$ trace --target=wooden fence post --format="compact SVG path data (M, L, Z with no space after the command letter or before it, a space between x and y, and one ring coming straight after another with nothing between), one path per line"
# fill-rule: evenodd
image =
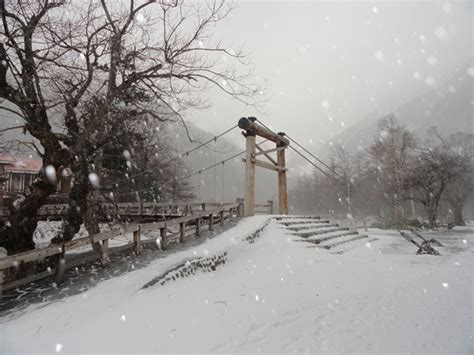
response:
M167 228L165 223L165 226L161 228L160 229L160 234L162 249L165 250L167 245Z
M108 253L109 245L109 241L110 240L106 239L102 241L101 248L101 263L103 266L107 264L109 260Z
M274 212L273 207L273 200L268 200L269 210L269 214L273 214L274 213L273 210Z
M242 218L244 215L244 199L242 198L236 198L236 203L238 203L237 211L238 217L238 218Z
M220 211L220 225L223 226L224 226L224 211L222 211L224 210Z
M196 237L200 237L201 235L201 219L200 217L196 219Z
M56 276L55 279L58 284L63 282L64 280L65 273L66 269L65 250L64 244L62 247L61 245L61 253L59 253L57 259L58 259L57 264Z
M214 227L213 214L210 214L209 217L209 231L213 231L214 229Z
M142 226L138 225L138 230L134 231L133 232L134 251L135 255L137 255L137 256L141 254L141 227Z
M185 223L183 222L181 223L180 223L179 227L180 229L179 242L182 243L185 241Z
M206 203L202 203L201 206L202 211L205 211L206 209Z

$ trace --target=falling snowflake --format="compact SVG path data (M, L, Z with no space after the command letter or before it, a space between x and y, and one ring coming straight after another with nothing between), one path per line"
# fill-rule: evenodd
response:
M429 56L427 59L427 63L430 65L434 66L438 63L438 59L434 56Z
M447 289L448 287L449 289L449 284L445 282L441 284L443 285L442 286Z
M57 343L55 349L58 354L62 349L63 347L63 344L59 343Z
M441 26L440 26L436 28L434 32L435 34L438 39L443 40L447 39L448 35L448 34L445 28Z
M121 315L120 319L122 322L126 322L126 316L125 315Z
M374 53L374 55L376 59L381 61L382 60L384 59L384 55L382 51L378 50Z
M45 169L45 173L47 178L50 183L55 184L57 180L56 170L53 165L48 165Z
M452 4L448 2L444 3L442 7L443 11L447 12L445 13L450 13L452 10Z
M97 174L93 172L91 172L90 174L89 172L88 178L91 185L95 188L99 188L99 178Z
M426 85L430 86L434 86L436 84L436 80L433 77L429 76L427 77L426 77L425 81Z

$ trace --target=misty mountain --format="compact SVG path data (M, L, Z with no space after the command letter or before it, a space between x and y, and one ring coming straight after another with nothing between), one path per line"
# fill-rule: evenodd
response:
M427 130L435 126L443 137L458 132L473 132L473 104L472 78L467 73L467 69L456 75L450 80L422 95L404 103L393 112L399 122L421 137L426 136ZM335 136L331 142L341 144L350 150L365 148L372 143L377 132L377 121L384 116L374 113L361 120L357 123L347 128L341 133ZM324 148L329 149L329 145Z

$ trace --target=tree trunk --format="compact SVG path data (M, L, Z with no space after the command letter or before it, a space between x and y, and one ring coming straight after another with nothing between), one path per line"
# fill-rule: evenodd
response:
M99 214L100 212L99 207L99 203L96 197L96 191L90 191L87 201L87 210L84 215L85 226L89 236L100 233L99 218ZM94 243L92 246L96 252L101 252L101 247L100 243Z
M462 211L463 209L463 204L459 201L454 201L450 200L449 202L453 210L454 224L458 226L464 226L466 225L464 220L463 217Z
M44 175L40 172L40 177L31 185L29 193L23 201L14 203L10 206L10 215L8 219L9 223L3 225L0 231L0 246L4 247L9 255L35 249L35 244L33 240L33 234L37 226L38 221L37 214L38 209L44 204L48 196L55 192L55 186L48 181Z
M83 222L83 216L87 209L87 196L89 192L88 169L88 165L86 160L82 159L78 166L74 166L74 184L69 195L69 204L66 216L65 218L59 235L52 239L51 243L59 243L72 240L77 232L78 233Z
M402 226L404 222L404 207L403 202L402 202L398 200L396 201L395 202L395 214L396 222L398 226Z

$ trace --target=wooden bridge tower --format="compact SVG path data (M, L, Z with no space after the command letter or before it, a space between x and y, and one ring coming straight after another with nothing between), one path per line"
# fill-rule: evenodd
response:
M289 146L289 140L285 137L285 133L281 132L277 134L262 126L257 123L255 117L242 117L238 122L238 127L246 131L242 133L246 138L246 157L242 160L246 163L245 178L244 211L244 216L253 216L255 205L255 166L257 166L271 170L276 171L278 175L279 205L279 214L288 214L288 207L286 169L285 149ZM277 144L275 148L266 151L256 143L256 136L262 137ZM269 162L255 159L262 154ZM276 151L277 156L276 160L269 154Z

